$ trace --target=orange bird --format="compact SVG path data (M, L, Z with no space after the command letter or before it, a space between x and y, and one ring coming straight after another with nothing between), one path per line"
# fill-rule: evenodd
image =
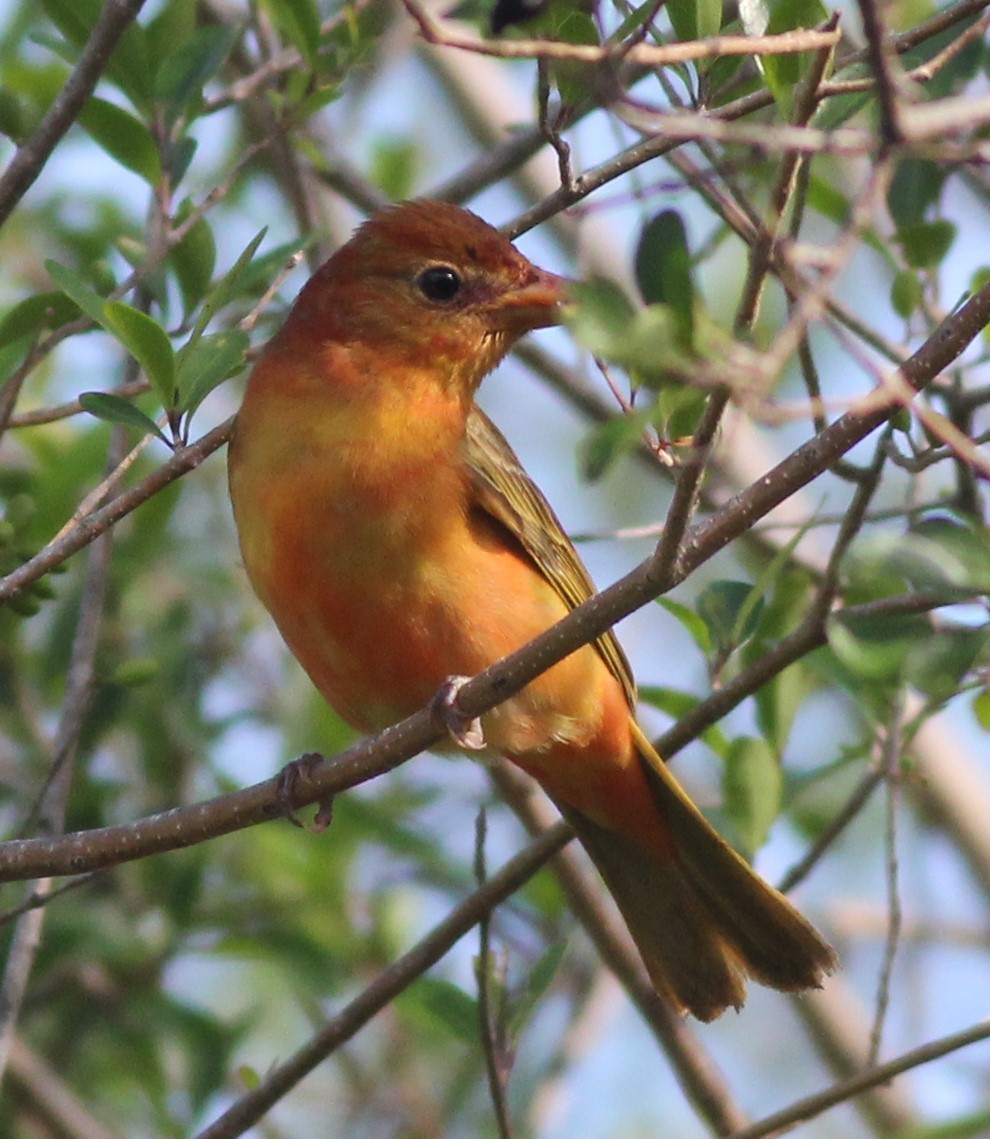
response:
M230 488L246 573L289 647L328 702L355 728L377 731L425 706L451 675L471 676L531 640L592 594L593 584L555 515L498 430L473 402L479 383L524 333L558 322L567 282L532 265L496 230L463 208L418 200L386 209L373 217L314 274L252 372L230 449ZM835 964L834 953L808 922L717 835L678 784L633 719L635 691L628 663L610 632L559 663L481 719L485 743L535 777L573 826L618 904L658 991L678 1010L708 1020L745 1001L744 977L790 992L818 986Z

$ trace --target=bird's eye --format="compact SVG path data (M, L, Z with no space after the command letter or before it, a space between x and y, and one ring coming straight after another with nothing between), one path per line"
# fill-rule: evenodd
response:
M428 268L421 273L417 279L417 283L424 296L429 300L441 303L449 302L457 295L462 286L462 279L458 272L450 266L442 265Z

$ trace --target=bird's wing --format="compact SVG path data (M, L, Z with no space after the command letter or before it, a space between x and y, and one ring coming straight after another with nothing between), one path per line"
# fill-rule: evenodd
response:
M538 488L529 477L502 433L481 410L474 406L468 418L465 447L465 455L477 504L512 534L570 609L576 607L594 594L595 586L556 515ZM635 704L635 685L629 663L611 630L596 640L596 647L611 671L623 685L630 708Z

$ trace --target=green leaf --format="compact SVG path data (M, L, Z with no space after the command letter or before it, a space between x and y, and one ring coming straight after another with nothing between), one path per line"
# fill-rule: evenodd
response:
M175 354L167 334L161 326L145 313L121 301L109 301L104 304L104 324L118 339L142 367L164 406L169 409L173 406L175 398L176 363Z
M906 680L936 703L943 703L958 694L966 677L986 648L989 634L987 628L969 628L961 627L942 631L913 646L905 661L904 675Z
M918 309L922 301L924 293L923 285L916 272L907 269L899 271L895 276L891 286L891 303L895 312L905 320L910 318Z
M91 97L85 105L79 117L79 123L101 148L122 165L142 178L151 185L157 185L161 178L161 163L158 148L144 123L133 115L119 107L102 99Z
M479 1032L479 1017L477 1001L459 987L446 980L424 975L408 987L403 1004L407 1005L411 1003L419 1006L432 1019L464 1042L476 1043Z
M172 125L192 107L201 101L204 87L224 64L240 36L242 30L236 25L202 27L188 38L180 41L162 62L156 77L155 90L156 97L163 105L167 122Z
M169 441L157 425L152 419L126 399L112 394L93 392L86 392L79 397L83 410L101 420L137 428L143 434L154 434L169 446Z
M174 268L182 296L184 315L188 316L201 301L209 288L216 262L216 244L210 226L204 218L200 218L181 241L174 247L169 256L169 262ZM176 221L181 223L186 209L179 209Z
M79 306L64 292L45 292L26 298L10 309L0 321L0 348L26 336L36 336L47 330L55 328L72 320L79 315Z
M746 852L752 857L765 842L770 829L780 812L783 788L783 776L777 758L764 740L750 737L741 737L732 741L725 759L723 782L727 810L737 829Z
M887 196L888 209L897 229L924 220L926 212L939 201L944 184L948 175L948 170L928 159L908 157L898 161Z
M45 267L55 284L88 316L96 323L105 328L104 299L97 293L75 272L53 260L45 260Z
M315 0L262 0L262 5L280 31L299 51L312 68L316 63L320 40L320 20Z
M373 148L370 175L371 180L391 201L400 201L411 196L415 185L419 164L419 148L409 139L395 138L378 142Z
M190 343L199 338L214 315L224 307L236 293L256 251L267 232L267 227L263 227L251 240L228 271L217 283L206 297L195 326L190 337Z
M722 654L730 652L754 633L763 607L763 600L749 583L732 580L722 580L708 584L699 595L697 603L697 612L709 629L715 649Z
M201 337L180 351L178 359L177 384L177 407L180 412L191 416L210 392L243 365L250 339L246 332L235 329Z
M700 698L692 694L667 687L655 686L641 686L637 692L641 700L663 712L676 721L691 712L700 702ZM717 724L703 730L700 737L716 756L723 760L726 756L729 745L728 738Z
M532 1016L538 1004L550 986L560 967L567 949L566 940L553 943L542 955L528 974L524 988L515 999L509 1020L509 1031L513 1039L518 1038L523 1029Z
M929 222L918 222L903 226L898 228L895 240L900 244L907 264L915 269L929 269L936 268L946 256L956 236L957 228L954 223L942 219Z
M136 21L130 21L115 48L104 73L127 95L135 107L143 109L149 105L153 72L144 30ZM41 0L42 7L58 29L72 45L80 49L85 45L104 6L103 0Z
M712 641L709 627L698 614L687 606L668 597L659 597L656 602L664 609L677 619L690 635L699 649L706 656L710 653L712 646Z
M927 618L915 615L881 616L869 616L839 613L829 620L827 626L828 643L838 660L855 675L874 682L898 682L902 679L906 663L910 654L929 643L931 638L931 623Z
M714 36L719 32L722 22L722 0L667 0L665 8L678 39L683 42Z
M625 455L637 447L642 440L642 432L649 420L645 413L633 412L614 416L593 427L579 444L577 455L579 474L585 481L594 482L601 478Z
M808 73L814 53L803 52L791 54L762 57L758 62L764 73L775 101L785 116L790 119L797 86ZM819 0L775 0L771 7L770 21L766 29L768 34L776 34L801 29L814 28L828 18L829 12Z
M971 706L975 718L980 727L990 733L990 692L984 689L974 697Z
M597 280L589 282L580 282L572 286L570 292L576 304L567 312L567 322L576 338L590 351L597 355L607 355L626 333L634 318L635 310L621 288L611 281Z
M635 266L637 281L644 299L649 304L665 304L674 315L676 330L680 344L687 351L692 350L694 339L694 291L691 273L691 260L683 221L676 210L665 210L650 221L642 231L635 258Z

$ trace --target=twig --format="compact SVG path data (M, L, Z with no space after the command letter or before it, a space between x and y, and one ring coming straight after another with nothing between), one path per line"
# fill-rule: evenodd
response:
M654 67L684 63L699 59L733 56L792 54L817 50L837 45L841 37L838 31L801 30L757 37L741 36L714 36L692 41L663 45L635 44L631 49L620 43L599 46L567 43L550 40L481 40L448 31L415 0L402 0L404 7L417 24L424 39L430 44L505 59L568 60L589 63L609 62L617 58L634 65Z
M505 1033L504 980L500 987L503 997L498 1003L498 1008L494 1007L494 972L497 967L490 943L491 911L487 911L478 921L479 951L475 963L475 972L478 989L478 1004L479 1026L490 1095L500 1139L513 1139L514 1134L506 1096L507 1084L512 1064L511 1047ZM474 866L476 881L479 887L484 887L487 877L485 858L486 816L483 807L477 816Z
M268 1073L260 1085L245 1095L198 1135L197 1139L231 1139L244 1133L307 1074L350 1038L417 978L444 956L449 949L487 914L522 885L556 852L572 838L571 829L562 823L547 832L506 863L500 871L474 892L419 942L362 991L288 1060Z
M890 1000L891 984L902 924L897 847L897 810L901 780L900 766L902 761L904 706L903 692L897 694L889 716L889 723L883 743L880 764L886 783L886 825L885 829L886 877L888 900L888 925L878 986L875 1017L870 1036L868 1063L875 1066L879 1059L883 1027Z
M71 74L30 138L17 150L0 179L0 227L4 224L18 203L36 179L56 146L75 120L86 101L92 93L118 42L143 5L144 0L105 0L88 39Z
M119 494L107 504L82 518L56 541L50 542L36 555L0 580L0 606L80 550L167 485L195 468L229 439L234 421L231 417L195 442L179 449L160 467L135 486Z
M789 1107L750 1126L732 1133L727 1139L763 1139L795 1124L805 1122L833 1107L849 1100L867 1090L886 1083L898 1075L990 1037L990 1020L984 1020L967 1029L947 1036L905 1053L895 1060L869 1069L849 1079L840 1082L822 1092L799 1101Z

